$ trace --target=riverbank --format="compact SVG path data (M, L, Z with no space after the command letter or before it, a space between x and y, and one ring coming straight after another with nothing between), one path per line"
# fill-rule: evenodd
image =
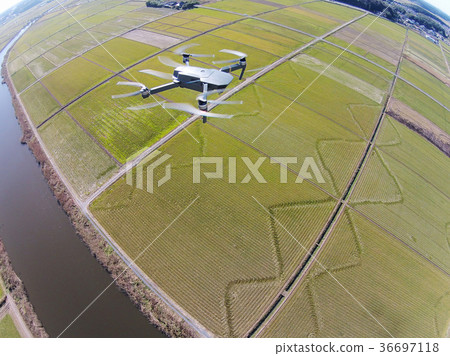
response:
M16 274L14 271L3 243L0 238L0 277L4 283L6 291L5 301L1 308L7 308L9 313L15 321L16 326L22 336L29 336L28 331L33 337L44 338L49 337L38 317L36 314L32 305L29 301L27 293L22 281ZM22 320L26 326L20 326Z
M2 68L2 75L10 91L15 112L23 133L21 142L27 144L40 166L46 180L58 202L68 216L79 237L89 249L91 253L110 274L121 291L125 293L146 318L168 336L179 337L197 337L197 333L180 317L176 314L129 269L125 263L110 247L96 229L87 219L78 205L76 199L71 195L70 190L64 183L63 179L57 173L34 131L30 119L23 106L12 82L6 66L8 56L7 52Z

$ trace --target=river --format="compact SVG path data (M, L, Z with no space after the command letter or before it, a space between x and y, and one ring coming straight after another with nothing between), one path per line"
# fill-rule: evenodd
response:
M40 320L51 337L57 337L112 280L110 275L104 270L77 236L68 218L58 204L47 184L36 161L26 145L20 143L21 131L16 119L8 87L4 83L0 88L0 233L15 271L24 283L30 299ZM165 336L150 324L118 288L111 286L61 337L163 337ZM24 30L0 52L1 64L8 49Z

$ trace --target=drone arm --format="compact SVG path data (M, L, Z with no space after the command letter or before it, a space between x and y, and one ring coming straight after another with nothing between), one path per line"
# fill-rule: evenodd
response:
M165 84L149 89L149 94L151 95L155 94L168 90L176 88L180 86L179 82L173 82Z
M240 61L240 62L224 67L221 68L220 71L228 73L239 70L241 70L241 73L239 79L241 81L246 68L246 62L244 61Z

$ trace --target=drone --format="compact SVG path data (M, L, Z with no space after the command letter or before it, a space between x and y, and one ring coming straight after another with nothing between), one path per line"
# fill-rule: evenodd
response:
M228 115L212 113L208 111L208 104L242 104L242 101L228 101L208 100L208 96L215 93L222 93L232 81L234 77L231 72L240 70L239 80L242 80L247 64L247 54L235 50L223 49L218 52L234 55L238 58L233 59L213 62L215 64L230 64L219 69L190 66L190 58L203 57L214 57L214 55L208 54L196 54L185 52L191 47L199 45L197 44L189 44L176 49L174 53L182 56L183 66L167 57L158 57L161 63L174 68L173 75L149 69L140 70L140 72L164 79L173 80L169 83L148 89L144 84L136 82L118 82L117 85L132 86L139 87L140 90L132 93L113 95L112 98L115 99L142 95L143 100L154 94L180 87L196 91L202 93L197 97L198 105L198 109L190 104L184 103L161 103L157 102L134 107L129 107L130 110L136 110L149 109L161 105L166 109L173 109L183 111L195 115L199 115L203 117L203 123L206 123L208 117L229 119L233 115Z

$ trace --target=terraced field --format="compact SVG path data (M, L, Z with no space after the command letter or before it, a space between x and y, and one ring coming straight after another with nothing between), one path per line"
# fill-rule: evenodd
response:
M226 0L203 4L210 8L176 11L143 7L143 2L118 1L75 2L68 12L48 13L12 49L7 66L25 107L53 161L79 199L86 214L97 221L100 228L141 271L186 317L219 337L261 336L266 337L439 337L448 334L450 302L449 190L448 179L450 80L443 56L450 52L404 28L371 15L350 8L323 1L275 0L269 2ZM248 53L248 64L243 83L233 79L231 100L242 100L244 105L220 105L213 112L233 114L232 120L210 119L207 125L195 122L182 131L179 125L188 119L188 114L159 107L136 112L125 108L143 104L141 96L113 100L110 96L134 91L115 84L120 81L138 81L152 88L168 81L138 72L148 68L171 74L173 70L161 56L181 64L176 47L196 42L195 53L214 53L217 61L234 58L218 51L225 48ZM176 130L181 131L157 149L170 157L171 179L150 194L143 185L151 178L146 171L157 160L150 154L133 170L126 163L149 152L149 147ZM223 178L193 183L193 157L224 157ZM195 103L198 93L179 88L150 97L147 101ZM266 183L258 183L243 161L256 163ZM218 69L211 58L191 58L191 65ZM305 158L313 159L323 180L302 167ZM155 169L155 178L162 178L164 168ZM213 164L203 165L205 172L213 172ZM236 162L237 177L228 174ZM288 183L279 183L284 171ZM279 164L287 156L291 163Z

